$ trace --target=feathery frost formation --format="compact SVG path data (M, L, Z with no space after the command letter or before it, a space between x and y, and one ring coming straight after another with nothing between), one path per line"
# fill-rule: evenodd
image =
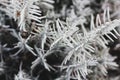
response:
M117 57L110 55L109 52L110 48L108 46L109 44L120 37L119 30L120 22L120 18L114 18L115 16L119 16L118 11L113 10L108 4L111 3L107 0L98 2L95 0L67 0L63 1L57 0L0 0L0 53L1 57L0 68L0 76L6 75L4 80L62 80L107 80L108 74L108 69L116 70L119 65L114 61ZM117 4L114 0L110 0L115 4ZM98 10L97 7L102 7ZM8 68L11 71L7 71ZM116 0L118 1L120 4L120 1Z

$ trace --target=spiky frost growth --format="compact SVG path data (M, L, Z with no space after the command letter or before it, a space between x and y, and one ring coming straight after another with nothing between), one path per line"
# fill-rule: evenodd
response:
M30 76L25 72L22 70L22 65L20 65L20 69L17 75L15 75L14 80L32 80Z
M107 40L102 36L105 35L107 36L109 40L113 41L112 38L107 34L111 34L113 37L117 38L116 35L111 32L113 30L119 37L119 33L115 30L115 26L116 27L120 25L119 23L120 21L118 20L114 20L109 22L105 22L105 21L104 19L104 24L101 24L101 20L99 23L99 21L95 22L99 24L95 24L98 26L96 28L93 20L94 20L92 17L91 22L91 30L89 31L87 31L84 25L85 24L81 24L81 27L83 31L83 33L79 33L79 32L74 35L73 38L71 35L71 38L73 42L70 44L75 44L76 42L77 46L74 46L76 47L72 49L77 50L79 50L79 48L81 52L83 49L83 53L85 51L86 53L86 49L90 51L90 52L94 52L95 49L93 48L92 44L97 43L101 46L104 47L105 47L105 44L108 44ZM98 17L100 20L99 16ZM100 24L99 26L97 25ZM97 34L95 35L92 34ZM101 44L98 43L103 43Z
M26 50L30 52L35 56L36 56L35 51L34 53L33 48L28 45L28 40L29 40L31 36L26 37L28 38L23 38L20 33L18 33L13 29L9 29L7 30L11 32L9 33L13 36L18 39L18 42L14 44L14 45L13 49L19 48L19 50L13 55L11 56L16 56L17 55L21 52L27 51Z
M0 5L1 3L3 7L0 8L0 10L2 10L6 12L11 18L15 18L13 19L18 22L18 27L19 25L20 30L25 31L30 28L30 24L32 23L32 20L38 23L34 24L37 25L41 26L41 20L43 17L41 15L40 7L35 4L39 1L37 0L32 1L34 0L26 0L28 1L24 0L1 0L1 1Z
M35 50L36 50L38 54L38 58L34 61L33 60L31 68L32 70L39 64L40 64L44 66L46 70L47 69L49 71L50 71L49 67L50 67L48 63L47 63L45 58L44 55L45 55L44 51L42 51L39 47L38 49L35 45Z
M47 15L48 14L44 14L49 10L55 8L51 5L55 2L52 0L0 0L1 4L0 9L3 11L17 22L18 30L11 28L4 28L3 24L1 24L4 29L5 32L10 33L10 37L14 37L18 40L13 43L11 48L4 51L6 51L10 54L8 60L11 58L11 59L15 59L17 62L22 61L26 61L27 57L31 56L33 59L29 62L29 66L28 66L32 73L32 71L36 70L37 66L40 66L39 69L42 67L43 70L38 70L39 73L37 75L40 77L36 78L39 79L41 76L40 74L44 73L49 74L48 76L55 74L60 73L58 76L54 77L54 79L59 80L71 80L69 79L78 80L87 80L92 75L92 77L98 79L99 76L107 76L107 69L115 67L117 67L117 64L113 62L115 58L106 53L108 53L108 49L106 45L108 45L110 41L114 42L113 38L117 39L118 36L120 36L116 29L116 27L120 27L120 20L118 19L111 20L110 17L109 12L109 8L104 10L104 13L102 13L95 18L93 13L90 7L91 1L89 0L72 0L73 2L72 9L67 9L67 6L63 5L62 10L58 11L58 15L54 10L54 14L49 12L53 11L52 10L48 12L50 15L54 16L49 19L49 16L45 17L43 15ZM21 80L31 80L31 77L21 69L20 70L17 75L15 75L14 79L16 80L20 79ZM55 19L57 18L61 18L61 16L65 16L66 15L65 19ZM89 17L91 14L91 20L89 20L85 17ZM57 58L54 63L51 62L48 60L53 59L53 62ZM24 36L23 34L24 32L28 33L28 34ZM28 54L26 57L26 53L31 53L34 55ZM67 10L70 10L70 12L66 13ZM56 62L59 58L61 60L57 62ZM107 49L106 52L104 52L104 49ZM45 20L40 20L43 18L45 18ZM89 21L91 21L89 26ZM16 52L17 48L19 50ZM96 72L98 70L101 72ZM57 17L55 16L57 15L59 16ZM95 76L93 75L95 72ZM53 78L49 78L53 80ZM7 42L6 45L8 45ZM86 26L87 23L87 28ZM11 55L12 52L12 57Z
M89 5L91 1L89 0L83 0L85 1L81 0L72 0L73 2L74 7L76 11L76 14L79 16L87 16L91 14L92 13L92 9L90 7L86 7L86 5Z
M111 32L112 30L119 36L118 32L115 29L115 27L119 26L120 21L118 20L109 21L110 20L109 18L109 14L107 15L108 17L107 19L109 22L106 22L106 16L105 18L104 16L105 16L107 12L104 12L104 14L103 18L104 24L101 24L101 19L99 22L99 17L98 15L98 19L96 23L98 23L96 26L98 27L95 27L94 20L92 16L91 23L91 30L89 31L88 32L83 24L81 24L81 27L83 31L83 33L77 32L74 34L69 36L69 41L71 40L70 44L68 45L72 45L72 47L71 51L69 51L67 55L63 61L62 66L61 68L64 69L64 65L70 66L68 67L67 67L66 71L68 72L67 74L69 73L68 80L73 77L69 75L72 75L72 70L77 69L77 70L76 71L81 72L79 74L76 72L75 77L75 78L79 79L78 76L80 75L82 76L81 79L86 79L86 75L88 75L87 69L90 69L87 66L87 65L91 67L91 63L94 64L94 65L92 65L93 67L96 64L96 61L91 62L90 64L89 65L89 61L92 61L92 59L94 60L91 53L94 53L95 49L94 45L95 47L98 43L98 45L104 48L106 47L106 44L108 44L108 39L107 41L104 37L105 34L109 40L113 41L113 39L107 34L111 34L113 37L117 38L116 35ZM77 63L78 65L82 64L83 62L85 66L83 68L85 69L80 69L80 66L77 68ZM71 65L74 65L74 68L69 72L67 71ZM64 37L63 41L65 39ZM83 71L80 70L85 70ZM99 24L99 27L98 25ZM93 35L94 34L96 35ZM97 57L97 54L96 55ZM86 62L86 65L85 64Z
M51 41L52 44L51 44L50 48L52 48L55 44L59 43L60 40L60 44L63 43L64 46L66 44L67 46L71 46L72 47L72 45L70 45L70 41L72 41L70 39L68 40L68 37L72 36L76 32L78 31L78 28L76 26L72 26L72 27L65 23L59 20L56 21L55 24L53 24L53 26L50 26L50 28L48 33L48 37L50 40L53 40L53 41ZM53 27L53 28L52 28Z
M5 73L5 68L6 68L4 60L3 62L3 57L1 52L0 56L1 55L0 68L0 75L1 75Z
M0 75L4 74L5 72L5 67L6 69L5 63L3 59L3 54L2 56L3 50L4 47L5 49L5 45L1 45L1 42L0 45L0 61L1 59L0 64ZM1 35L0 34L0 36L1 36Z
M53 6L54 0L39 0L39 6L46 11L50 9L53 9L55 7Z
M95 54L98 54L93 57L97 60L97 64L93 67L90 68L93 70L93 73L92 73L88 76L90 80L94 80L92 79L96 80L100 79L101 80L106 80L107 77L106 77L108 73L107 70L107 69L111 69L114 70L118 68L118 64L117 64L113 61L117 58L112 56L107 52L109 52L109 48L105 48L101 50L101 51L97 49ZM92 76L93 75L95 76Z
M88 67L92 67L97 65L98 64L98 60L95 58L94 58L92 54L96 52L95 46L99 46L98 45L103 48L106 48L106 44L108 44L108 40L109 39L109 40L113 41L113 39L107 34L111 34L114 38L117 38L116 34L117 35L119 36L119 33L114 29L119 26L120 21L118 20L116 20L110 21L109 10L107 12L107 10L104 12L103 19L101 22L99 15L97 16L96 21L96 26L94 22L94 18L95 17L91 16L91 22L90 31L89 31L85 28L84 24L80 24L82 31L82 33L78 31L80 30L76 27L79 24L77 23L76 23L77 25L72 25L72 26L67 23L67 24L59 20L56 21L54 25L54 22L52 26L48 26L45 29L48 34L45 34L43 40L43 44L47 38L48 38L51 44L50 43L50 47L48 51L45 55L46 56L50 55L51 54L50 52L55 46L56 45L60 45L69 46L70 50L65 57L65 58L60 66L58 65L56 66L61 68L61 70L65 70L66 75L64 76L66 80L73 79L80 79L78 80L86 79L86 76L93 71ZM44 65L45 68L48 69L46 65L45 65L46 63L43 59L41 60ZM110 64L114 64L113 65L113 66L117 66L114 62L112 63L113 59L112 59ZM106 72L106 66L103 72L104 76ZM37 65L40 60L36 61L35 61L33 65L36 63L37 63ZM42 49L40 50L44 52L44 48L40 48ZM106 36L108 39L106 39L103 37ZM110 31L114 31L115 34L113 34L113 32ZM106 15L107 17L107 18L105 17ZM94 55L97 56L97 55L98 54ZM41 53L40 51L39 53ZM105 59L104 61L106 61ZM93 35L94 34L96 35Z

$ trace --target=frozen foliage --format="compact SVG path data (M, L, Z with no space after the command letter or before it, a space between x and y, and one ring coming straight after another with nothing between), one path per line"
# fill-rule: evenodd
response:
M95 0L38 0L0 0L0 53L1 57L0 68L0 76L5 75L5 79L12 80L69 80L107 80L106 77L109 77L108 69L117 70L119 66L114 60L117 58L109 54L109 50L108 45L113 42L120 37L118 30L120 25L120 18L114 18L115 16L119 16L118 11L117 11L109 6L110 2L115 4L119 0L113 1L105 0L98 2ZM7 71L6 68L11 69L11 72ZM98 11L97 6L102 6ZM15 64L11 64L11 62L14 63Z
M21 66L22 66L21 64L20 69L17 75L15 75L14 80L32 80L29 75L22 70L21 71Z
M92 13L92 9L89 8L91 7L85 7L90 4L91 0L72 0L73 2L73 4L76 10L76 14L82 16L87 16L91 14ZM84 14L83 15L83 13L84 13Z
M2 6L1 9L6 12L9 16L14 18L14 21L15 19L18 23L18 27L19 25L20 30L26 31L26 29L28 26L27 25L31 24L31 22L32 20L37 22L39 23L35 25L40 25L41 21L41 19L44 17L41 17L41 13L40 8L36 5L35 5L38 0L33 0L35 1L31 0L27 0L29 1L23 0L2 0L1 3Z
M33 69L38 63L41 63L45 68L46 69L49 71L50 71L49 66L46 62L46 59L44 59L44 54L43 56L44 52L45 51L42 51L38 48L35 46L35 48L38 54L38 58L33 62L31 63L34 64L30 67Z

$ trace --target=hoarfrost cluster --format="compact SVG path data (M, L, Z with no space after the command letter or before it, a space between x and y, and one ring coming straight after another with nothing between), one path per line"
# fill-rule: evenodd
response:
M120 6L120 0L63 0L0 0L0 57L0 79L5 80L110 80L114 79L110 75L110 70L116 71L119 70L119 64L116 60L120 57L118 56L113 56L109 53L112 49L119 50L119 47L111 48L110 45L112 43L119 42L120 34L119 35L120 20L120 16L119 12ZM115 80L119 80L120 73L115 77ZM119 45L119 43L116 44Z

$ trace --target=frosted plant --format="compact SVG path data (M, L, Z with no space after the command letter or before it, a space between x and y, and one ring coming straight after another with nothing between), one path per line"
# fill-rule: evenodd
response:
M104 0L103 5L102 3L102 8L103 10L107 7L111 8L110 9L111 14L111 18L114 18L119 19L120 17L119 13L120 5L120 0Z
M73 1L73 5L74 5L76 10L76 14L80 16L87 16L91 14L92 12L93 11L89 8L91 7L86 7L86 5L89 5L91 1L89 0L71 0Z
M113 68L114 69L119 66L114 62L112 61L114 61L116 57L113 57L108 53L109 49L103 49L102 52L99 53L99 51L97 51L98 53L96 54L98 54L97 58L96 58L98 62L97 66L100 70L101 73L106 76L107 74L107 69Z
M35 24L40 26L41 22L41 19L44 17L41 17L41 14L40 7L34 4L39 0L33 0L35 1L31 0L1 0L1 3L0 4L4 5L3 6L3 8L0 7L0 9L4 11L12 18L14 18L15 22L17 20L19 28L20 28L20 30L26 31L27 28L30 28L30 25L32 20L38 22Z
M26 50L30 52L35 56L36 56L35 51L34 53L33 48L28 45L28 40L29 40L31 36L28 36L26 39L22 37L20 33L18 33L13 29L7 29L12 32L10 33L19 40L18 41L18 42L15 44L14 49L19 48L19 50L13 55L11 56L16 56L17 55L21 52Z
M1 45L1 42L0 44L0 61L1 59L0 64L0 75L4 74L5 72L5 67L6 69L5 63L3 59L3 48L7 47L5 45Z
M4 18L4 14L3 16L0 12L0 27L3 27L1 26L5 23Z
M113 69L118 66L114 61L115 58L108 54L108 49L106 45L109 45L110 42L114 42L114 39L117 39L120 35L116 29L116 28L120 26L120 19L114 19L114 15L118 14L119 12L115 12L112 7L105 9L107 5L107 7L111 5L108 0L104 0L105 2L101 7L103 11L97 15L95 10L90 7L93 7L92 2L95 1L98 5L101 4L98 0L71 0L72 1L67 0L61 1L63 0L0 0L0 10L4 12L9 16L6 17L9 17L15 21L12 24L5 20L4 19L5 16L0 15L0 39L2 39L1 35L8 38L12 39L13 37L18 40L13 41L4 40L0 41L2 48L0 48L0 53L3 53L6 63L8 61L6 60L15 61L15 68L19 61L26 63L24 67L31 70L27 73L20 68L19 72L14 77L14 80L31 80L35 78L38 80L46 80L46 74L50 79L48 80L90 80L100 80L98 79L104 80L107 75L108 68ZM32 54L23 55L25 54L21 54L26 52L31 52ZM1 72L4 72L4 67L0 67ZM113 20L111 20L110 11L112 15ZM28 73L32 72L32 78ZM28 33L25 37L24 33ZM10 74L14 75L14 71ZM112 2L116 3L118 0ZM6 24L10 25L7 27ZM56 5L59 3L61 5ZM9 74L7 72L4 74ZM13 54L12 56L11 58L11 54ZM2 62L2 66L4 66ZM19 55L17 54L22 53ZM44 76L45 73L45 78Z
M50 56L48 55L52 54L53 51L52 51L56 46L57 45L64 45L73 46L71 45L70 45L70 41L66 38L68 37L72 35L72 34L78 30L78 28L76 27L71 27L66 24L63 23L65 22L61 22L62 21L58 20L54 22L56 23L51 26L48 24L51 22L47 22L44 29L43 30L44 33L41 33L42 37L41 36L41 41L42 43L40 48L36 48L37 51L39 55L38 59L36 59L33 63L32 67L38 65L36 64L40 63L41 60L43 64L44 63L45 68L48 70L50 69L48 69L49 65L47 66L46 67L46 62L43 58L42 60L42 55L45 57ZM50 42L49 46L49 50L45 51L47 50L44 50L44 45L46 41L47 37L49 40L49 44Z
M14 76L14 80L32 80L30 76L25 72L22 70L22 65L20 65L20 68L18 74Z
M86 23L87 23L87 20L88 19L84 18L89 16L93 13L91 8L90 10L90 7L86 7L86 5L90 5L90 2L92 1L88 0L72 0L73 4L72 8L67 10L67 17L66 18L69 23L69 25L73 26L77 25L75 26L80 25ZM79 20L79 21L78 22L78 20Z
M0 63L0 75L4 74L5 72L5 67L6 69L5 63L3 59L2 52L0 51L1 60Z
M111 77L110 80L119 80L120 78L120 76L116 76L118 77Z
M81 16L78 17L75 13L74 9L72 8L68 14L68 15L66 19L70 26L75 26L86 23L87 22L85 17L81 15Z
M120 24L119 25L120 21L118 20L116 20L110 21L108 12L104 12L103 21L104 24L101 24L101 21L98 20L100 19L98 15L97 22L96 22L97 27L95 27L94 19L92 16L91 21L91 30L89 31L86 30L83 24L81 24L81 27L83 31L83 33L78 33L74 34L73 38L71 35L71 44L75 44L74 45L72 48L74 49L70 49L72 50L68 52L68 54L63 61L62 66L64 65L68 65L69 66L70 64L74 64L75 62L76 66L74 67L77 67L77 61L79 65L81 63L82 63L83 56L84 54L86 59L84 61L88 59L92 59L93 57L92 58L92 53L94 53L95 49L95 44L97 44L104 48L107 46L104 44L108 44L108 40L107 40L102 36L105 35L106 35L109 40L113 41L113 39L107 34L111 34L113 37L117 38L116 35L111 32L112 30L118 35L119 35L117 31L116 32L115 27L119 26ZM85 77L86 77L87 73L86 74L86 75L83 73L85 72L81 72L81 75L84 75L83 78L86 79ZM68 64L71 59L73 63ZM87 70L87 66L88 65L84 66L84 68L86 67ZM105 16L107 13L107 19ZM95 62L92 63L95 64ZM66 68L69 69L69 67ZM109 22L106 21L108 20ZM92 34L97 34L95 35ZM76 76L78 75L77 73ZM86 62L88 62L87 60ZM85 71L85 69L83 70ZM78 77L77 79L79 79ZM79 72L79 69L78 70ZM70 75L70 72L69 73Z
M113 13L111 15L112 19L114 16L117 20L118 19L120 18L119 12L120 4L120 0L112 0L108 1L110 0L105 0L105 4L103 6L103 10L104 8L104 7L109 6L111 10L109 10ZM113 5L112 6L112 4L113 4ZM104 6L105 5L107 6Z
M72 26L68 24L64 24L64 23L58 20L56 22L56 27L55 25L51 26L50 31L48 31L48 38L51 40L53 40L51 46L50 44L50 49L54 46L60 44L69 46L71 49L72 47L71 51L68 52L67 55L63 61L62 65L60 66L62 71L63 70L66 69L67 78L66 79L68 80L72 78L75 79L86 79L87 74L88 76L89 71L92 72L88 67L92 66L91 67L96 65L97 64L96 60L94 60L91 53L94 53L95 49L94 46L97 46L94 44L97 44L102 47L105 48L106 48L106 44L108 44L108 40L104 38L104 34L109 40L113 41L113 39L107 34L111 34L114 38L117 38L116 35L111 32L112 31L113 31L119 36L118 32L114 28L120 25L119 23L120 21L118 20L116 20L110 21L110 17L108 13L109 11L110 10L106 10L104 13L102 21L101 20L98 14L96 20L96 24L95 26L94 19L94 18L95 17L91 16L91 24L90 28L91 30L89 31L88 32L84 25L85 24L81 24L81 28L83 32L81 34L77 28L75 28L77 25ZM107 18L105 17L106 15L107 17ZM103 20L103 23L100 22L102 22ZM92 35L95 34L97 35ZM76 24L78 24L77 22ZM64 25L64 29L63 27ZM97 27L95 27L96 25ZM93 63L92 61L93 59ZM84 67L83 65L84 63ZM107 22L108 21L110 22Z
M105 44L108 44L107 40L102 36L105 35L109 38L107 39L111 39L109 40L113 41L109 35L108 36L108 32L110 35L111 33L113 37L117 38L111 31L113 30L115 33L119 35L117 31L116 32L115 27L119 26L119 20L115 20L108 22L104 22L104 24L99 23L101 25L96 27L95 26L93 22L93 17L91 20L91 31L87 32L87 30L86 30L84 25L82 23L81 27L83 31L83 33L77 33L75 38L73 37L74 38L70 37L73 39L74 43L78 44L77 45L77 48L75 45L75 48L72 48L74 49L70 51L73 52L75 52L73 50L76 50L76 51L80 49L81 52L82 50L86 53L85 49L86 50L87 49L92 52L94 52L94 48L90 45L93 44L93 42L95 42L102 46L103 47L105 47ZM98 22L99 21L96 22L97 24ZM107 27L110 26L112 27ZM92 35L95 34L97 35ZM71 53L69 54L72 55ZM99 44L100 43L102 44Z
M64 66L60 67L63 69L66 69L66 80L75 79L81 80L88 79L85 77L93 71L88 68L88 67L95 66L97 63L97 61L93 59L86 58L85 54L82 55L81 53L81 56L77 55L76 56L73 60L72 58L73 62L72 60L72 65ZM79 60L76 59L77 57L78 59Z
M54 0L39 0L39 5L41 8L47 11L48 9L53 9L55 7L53 6ZM46 10L46 9L47 9L47 10Z
M107 52L109 52L109 48L105 48L101 50L99 50L97 49L95 54L96 54L98 55L94 55L94 57L97 61L98 62L97 65L92 68L93 72L91 75L89 75L90 78L88 79L93 80L93 79L96 80L101 79L99 80L103 79L101 80L106 80L107 74L108 74L107 70L110 69L114 70L118 68L118 64L117 64L113 61L117 58L112 56ZM95 76L90 76L93 75Z
M37 51L38 57L35 61L32 62L31 70L32 68L32 70L39 64L43 65L45 68L46 69L49 71L50 71L49 67L49 63L48 65L44 56L45 55L44 51L40 50L40 48L37 48L35 45L35 50Z
M11 26L5 25L0 24L1 27L4 28L9 28Z
M20 50L14 55L16 55L23 50L27 49L29 51L34 55L37 55L33 52L33 48L28 45L27 43L30 37L30 35L27 39L23 39L19 33L19 42L17 44L14 48L20 48Z
M52 43L50 46L51 49L55 44L59 43L60 40L60 45L62 42L64 46L65 45L72 47L72 45L70 45L70 38L68 41L68 38L74 34L78 29L76 26L72 26L72 27L65 23L59 20L58 20L55 22L56 23L52 25L54 26L50 26L50 28L48 32L48 37L50 40L54 40L50 42ZM53 28L52 29L52 27L53 27Z
M5 67L4 62L0 62L0 75L4 74L5 72Z

